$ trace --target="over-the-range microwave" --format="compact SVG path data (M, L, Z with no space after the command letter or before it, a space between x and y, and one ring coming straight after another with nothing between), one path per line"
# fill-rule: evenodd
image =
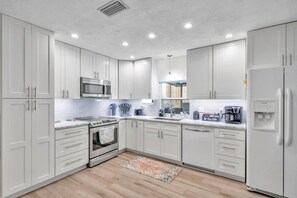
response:
M86 98L110 98L111 96L111 82L106 80L102 80L90 78L87 78L81 77L81 97Z

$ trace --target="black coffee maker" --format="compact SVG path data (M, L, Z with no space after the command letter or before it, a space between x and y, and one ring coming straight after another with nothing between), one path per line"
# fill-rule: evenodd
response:
M236 124L240 124L242 123L243 107L239 106L226 106L225 109L225 122L227 123Z

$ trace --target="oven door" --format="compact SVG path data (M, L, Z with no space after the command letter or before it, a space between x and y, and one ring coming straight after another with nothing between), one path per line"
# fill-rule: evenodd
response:
M113 125L109 125L100 127L91 128L90 131L90 157L91 159L99 156L108 152L118 149L118 124L111 124Z

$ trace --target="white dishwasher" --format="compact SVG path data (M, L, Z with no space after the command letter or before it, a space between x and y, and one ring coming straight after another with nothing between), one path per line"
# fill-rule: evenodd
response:
M214 140L213 135L214 133L212 128L197 126L187 125L183 125L183 142L182 140L183 149L182 156L183 162L186 166L187 165L207 170L208 171L214 171Z

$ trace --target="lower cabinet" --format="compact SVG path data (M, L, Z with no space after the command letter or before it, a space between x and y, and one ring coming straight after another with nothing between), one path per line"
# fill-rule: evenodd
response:
M127 120L126 123L126 147L129 149L138 151L143 152L143 140L144 126L143 121L133 120Z
M173 160L180 161L181 161L181 125L179 124L172 124L153 122L145 122L144 131L144 152L150 154L162 157Z
M237 179L244 181L245 179L245 131L232 130L226 129L215 129L215 169L217 173L222 174L227 174Z
M89 157L89 143L88 126L83 126L77 127L56 130L56 169L55 171L56 175L60 175L74 169L87 164Z
M2 143L1 153L3 161L2 162L2 197L8 196L32 186L54 177L54 99L2 99L2 106L2 119L2 136L1 145Z
M119 149L120 151L124 149L126 149L126 120L120 120L119 123L118 138L119 136Z

